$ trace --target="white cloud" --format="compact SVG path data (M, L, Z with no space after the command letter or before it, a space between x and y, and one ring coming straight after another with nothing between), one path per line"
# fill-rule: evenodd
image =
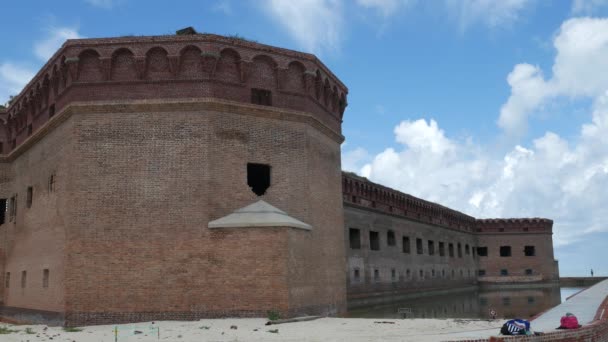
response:
M34 53L40 60L45 61L49 59L61 46L67 39L73 39L82 38L79 34L76 29L72 28L64 27L52 27L48 29L46 38L35 43L34 48Z
M356 148L353 150L347 151L342 153L342 159L341 157L342 165L342 169L346 171L355 172L359 171L363 165L363 163L369 160L370 155L365 149L361 148Z
M458 20L461 30L465 30L474 24L481 23L491 28L494 28L505 25L509 25L519 19L520 13L531 1L529 0L502 0L498 1L494 0L445 0L446 6L450 14Z
M533 141L532 146L516 146L500 156L482 146L474 145L469 141L454 140L447 137L434 120L429 123L423 120L401 122L395 129L395 139L399 143L398 148L388 148L374 157L370 162L359 168L359 173L373 180L419 197L428 199L478 217L548 217L555 220L555 246L565 245L594 232L608 232L608 208L603 204L608 203L608 193L604 191L608 186L608 95L602 97L596 103L592 122L583 125L578 136L569 142L551 131Z
M265 11L276 21L305 49L310 52L317 53L323 50L337 50L342 39L344 22L344 14L343 5L341 0L300 0L296 1L274 0L267 0L263 2Z
M608 69L608 19L588 18L574 18L563 23L553 42L556 50L556 57L552 68L553 76L547 80L539 67L528 64L517 64L506 79L511 87L511 94L506 103L502 106L498 122L500 127L510 136L520 136L525 130L529 116L541 108L547 101L560 96L571 98L595 98L603 93L608 87L608 75L602 71Z
M22 89L32 78L35 74L35 71L27 67L8 62L0 64L0 104L3 104L8 101L11 95L17 95Z
M599 9L608 5L608 0L574 0L572 3L572 7L571 9L573 14L590 14Z
M93 6L105 9L110 9L117 5L118 0L85 0L85 2L86 2Z
M413 5L417 0L357 0L357 4L365 8L372 9L377 11L385 17L395 14L401 7L405 7Z

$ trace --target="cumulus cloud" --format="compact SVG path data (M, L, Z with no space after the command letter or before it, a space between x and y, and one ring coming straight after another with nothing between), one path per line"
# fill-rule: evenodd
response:
M608 94L596 101L592 121L582 126L579 135L570 142L550 131L534 140L530 147L517 145L505 153L499 154L465 140L449 139L434 120L402 121L394 130L398 148L387 148L359 169L359 173L373 180L419 197L435 201L477 217L548 217L555 220L555 245L560 246L581 239L584 235L599 232L608 232L608 209L604 205L608 200L608 193L602 190L608 187Z
M12 63L7 62L0 64L0 104L3 104L8 101L11 95L17 95L21 90L31 79L35 75L35 71L30 68Z
M499 1L491 0L445 0L446 6L450 14L458 20L461 30L465 30L474 24L481 23L491 28L493 28L505 25L510 25L518 19L522 10L532 1L528 0L503 0Z
M67 39L76 39L81 37L75 28L63 27L52 27L47 30L46 38L35 43L34 48L34 53L40 60L45 61L49 59L61 46Z
M608 76L603 72L608 66L608 19L590 18L574 18L563 23L553 42L556 51L556 55L552 69L553 74L549 79L545 78L541 69L537 66L525 63L516 65L511 73L507 76L507 81L511 88L511 95L501 109L498 124L510 136L521 136L525 130L529 117L544 106L546 102L560 96L571 98L595 98L601 95L608 87Z
M343 4L341 0L302 0L296 1L274 0L265 0L263 8L273 19L286 29L290 36L308 51L317 53L323 50L337 50L342 39L344 22L344 15Z

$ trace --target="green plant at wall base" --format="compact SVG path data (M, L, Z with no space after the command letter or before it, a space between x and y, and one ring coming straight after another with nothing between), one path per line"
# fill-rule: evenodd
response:
M37 333L33 331L31 327L30 329L29 327L25 329L25 333L28 334L35 334Z
M277 320L281 318L280 313L277 311L271 310L267 312L268 320L273 321Z
M280 331L278 329L274 329L272 330L268 330L269 333L277 333Z
M18 330L12 330L7 327L0 327L0 334L10 334L16 332L20 331Z
M66 332L80 332L84 329L73 327L65 327L62 329Z

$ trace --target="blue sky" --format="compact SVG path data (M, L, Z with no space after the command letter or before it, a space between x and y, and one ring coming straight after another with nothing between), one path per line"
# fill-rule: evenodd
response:
M348 107L344 117L343 168L411 194L435 201L478 217L545 217L553 219L555 251L563 275L585 275L592 267L597 274L607 275L608 209L608 117L608 0L551 1L547 0L297 0L225 0L189 1L93 0L52 2L24 0L1 6L5 14L0 22L0 103L19 90L66 38L169 34L182 27L193 26L200 31L226 35L235 34L264 43L315 53L350 89Z

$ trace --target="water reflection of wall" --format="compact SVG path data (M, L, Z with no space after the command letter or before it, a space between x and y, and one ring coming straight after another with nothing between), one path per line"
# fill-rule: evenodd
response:
M463 292L449 295L431 296L406 300L386 305L349 310L349 316L354 317L377 318L400 318L404 316L398 313L399 308L409 308L412 312L407 318L478 318L485 319L490 317L489 313L492 308L497 312L497 317L514 318L529 318L550 308L560 303L560 291L558 286L548 288L508 290L487 290Z
M514 290L499 290L485 291L480 293L479 298L480 317L488 317L491 309L495 310L498 317L512 318L516 317L525 318L530 318L537 314L561 303L560 292L559 287L549 287L545 288Z

